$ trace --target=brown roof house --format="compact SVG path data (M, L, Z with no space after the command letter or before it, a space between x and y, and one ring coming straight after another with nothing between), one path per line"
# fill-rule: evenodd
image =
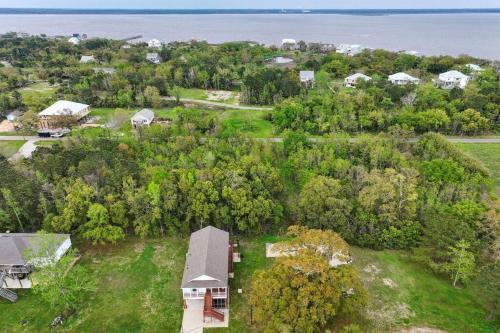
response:
M229 278L233 276L233 261L239 261L239 255L234 253L228 232L209 226L191 234L181 287L185 306L182 330L187 331L204 327L227 327L229 312Z

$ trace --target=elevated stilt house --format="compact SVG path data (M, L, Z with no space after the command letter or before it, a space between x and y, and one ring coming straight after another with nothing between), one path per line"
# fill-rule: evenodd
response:
M203 323L208 319L222 322L227 321L227 316L229 305L229 279L233 274L233 245L230 240L229 233L211 226L209 226L193 233L192 233L187 254L181 288L182 289L185 308L185 316L188 309L191 311L203 311Z
M34 267L42 267L51 262L56 262L68 251L71 246L71 242L70 235L64 234L35 234L21 233L17 234L5 233L0 233L0 297L13 301L17 301L17 296L11 289L27 289L32 287L31 277Z

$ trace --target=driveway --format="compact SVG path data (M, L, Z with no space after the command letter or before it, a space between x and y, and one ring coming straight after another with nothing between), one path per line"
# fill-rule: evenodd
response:
M24 158L30 158L32 154L36 149L37 147L35 143L39 140L29 140L22 146L21 147L18 152L9 159L13 161L18 160Z

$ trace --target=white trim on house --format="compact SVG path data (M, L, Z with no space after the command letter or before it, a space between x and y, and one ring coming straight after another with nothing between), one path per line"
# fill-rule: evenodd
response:
M402 72L400 72L389 76L388 80L393 84L396 85L418 84L420 83L420 79L407 74Z
M344 84L347 87L355 88L357 84L358 80L370 81L373 79L372 78L364 74L360 73L356 73L352 75L346 78L345 77Z
M455 70L453 70L440 74L437 82L438 86L444 89L451 89L456 87L464 89L470 81L471 77L460 72Z

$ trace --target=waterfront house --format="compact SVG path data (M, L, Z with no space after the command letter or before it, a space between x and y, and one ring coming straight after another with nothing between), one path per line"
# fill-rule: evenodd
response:
M342 54L350 56L353 56L362 52L365 48L358 44L341 44L336 48L336 52Z
M62 100L60 100L55 103L38 114L39 124L38 134L43 137L47 137L59 133L67 133L70 129L68 128L70 123L80 124L86 121L90 112L90 106L85 104Z
M80 43L80 38L76 37L72 37L68 39L68 42L74 45L79 45Z
M356 73L352 75L346 78L345 77L344 84L346 87L355 88L359 80L368 81L372 80L372 78L364 74L360 73Z
M93 55L88 55L90 56L83 55L80 60L80 63L83 64L92 63L96 61Z
M143 126L150 126L154 119L154 113L152 110L148 109L142 109L142 110L136 113L131 119L131 123L133 128L137 128Z
M389 80L392 84L397 85L418 84L420 83L420 79L414 77L405 73L401 72L397 73L389 76Z
M31 288L32 284L31 279L31 274L36 267L42 268L47 265L59 261L61 257L67 253L71 246L71 242L70 235L64 234L39 234L21 233L17 234L5 233L0 233L0 296L14 302L17 300L17 295L9 289L26 289Z
M288 38L286 39L282 39L282 43L281 45L283 49L288 50L292 50L296 49L297 45L297 43L295 39L292 39Z
M156 39L151 39L148 43L148 47L151 48L161 48L162 46L162 44L160 40Z
M162 60L159 54L157 53L148 53L146 57L146 59L152 63L157 64L161 63L161 59Z
M308 88L312 87L314 85L315 79L315 72L313 71L300 71L299 75L300 77L300 82Z
M202 322L196 325L202 326L206 320L215 321L227 324L228 320L229 296L229 278L233 276L233 260L235 256L233 252L233 245L230 241L229 233L214 227L208 226L191 234L182 281L181 288L183 296L185 309L183 323L183 328L187 330L187 325L195 325L194 321L198 320Z
M460 72L456 70L453 70L440 74L436 84L443 89L451 89L457 87L463 89L466 87L471 78L471 77Z
M477 64L466 64L465 67L471 72L476 74L481 72L485 70Z

